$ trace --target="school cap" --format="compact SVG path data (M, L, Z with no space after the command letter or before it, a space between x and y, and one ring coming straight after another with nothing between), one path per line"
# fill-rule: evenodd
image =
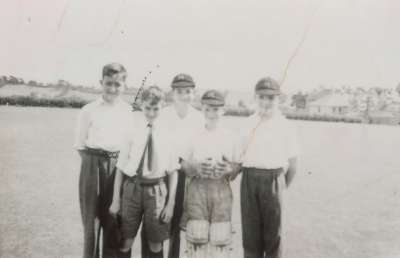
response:
M257 94L272 95L280 95L280 87L279 83L275 80L269 77L265 77L265 78L260 79L257 83L255 87L255 91Z
M204 104L214 106L223 106L225 105L225 101L224 97L219 91L215 90L208 90L202 95L201 99L201 103Z
M190 87L194 88L195 86L194 80L193 79L190 75L182 73L180 74L179 74L174 77L172 82L171 85L172 88L181 88Z

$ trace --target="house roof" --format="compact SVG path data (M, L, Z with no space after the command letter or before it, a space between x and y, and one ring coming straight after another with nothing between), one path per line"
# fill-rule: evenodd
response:
M349 102L349 97L348 95L334 94L329 94L331 95L324 96L314 101L309 103L309 106L321 106L340 107L345 107L350 106Z

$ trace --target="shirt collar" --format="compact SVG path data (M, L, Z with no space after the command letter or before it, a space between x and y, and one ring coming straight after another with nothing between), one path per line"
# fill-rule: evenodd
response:
M107 103L104 99L103 96L101 96L96 100L99 105L103 105L116 106L120 104L121 104L122 100L121 101L121 97L117 97L114 103L112 104Z

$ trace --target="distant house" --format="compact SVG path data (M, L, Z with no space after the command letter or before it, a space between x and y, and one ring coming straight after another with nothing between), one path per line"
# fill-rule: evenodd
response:
M309 102L307 108L308 106L308 111L310 114L321 115L342 115L347 114L350 110L350 101L348 95L342 94L336 94L334 93L320 98L312 102Z

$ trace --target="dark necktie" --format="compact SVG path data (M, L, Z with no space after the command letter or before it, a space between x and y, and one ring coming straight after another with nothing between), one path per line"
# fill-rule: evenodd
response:
M149 171L152 171L153 153L153 144L152 129L152 125L150 124L147 126L149 127L149 131L147 143L147 167Z
M149 129L149 131L145 147L139 164L137 172L138 176L140 176L140 178L143 174L143 171L144 161L147 154L147 168L150 172L152 168L153 144L152 133L152 126L153 125L149 124L147 126Z

